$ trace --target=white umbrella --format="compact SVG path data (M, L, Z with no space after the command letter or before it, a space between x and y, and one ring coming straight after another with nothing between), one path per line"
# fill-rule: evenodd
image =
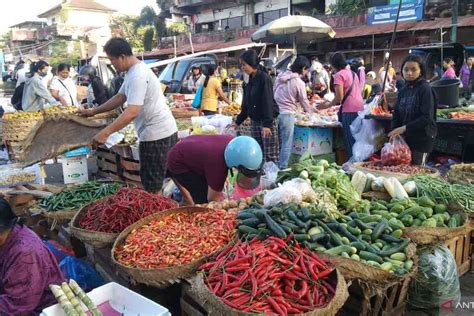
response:
M279 44L292 44L296 50L296 44L301 43L305 43L310 44L312 41L320 39L328 39L334 37L336 33L334 31L329 25L315 18L309 16L295 15L290 16L285 16L266 24L253 33L251 37L252 41Z

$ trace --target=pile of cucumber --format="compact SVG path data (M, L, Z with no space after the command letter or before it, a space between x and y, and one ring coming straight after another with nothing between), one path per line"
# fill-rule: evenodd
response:
M394 199L389 203L382 200L371 202L371 207L369 214L373 216L374 222L384 219L394 228L399 229L406 227L418 227L433 228L437 227L452 228L458 227L464 225L463 220L460 214L451 215L447 210L446 204L437 204L425 195L416 199L406 199L400 200Z
M270 236L285 238L291 235L294 239L310 249L330 255L347 257L402 276L411 270L413 263L405 254L405 250L411 240L405 238L401 238L402 230L393 228L390 224L379 215L372 215L353 212L348 216L343 216L337 220L331 220L325 223L324 219L325 215L321 213L311 213L305 208L301 208L293 204L281 204L268 209L262 207L254 202L250 207L237 214L237 226L240 236L247 239L259 238L264 239ZM379 222L374 222L375 218Z

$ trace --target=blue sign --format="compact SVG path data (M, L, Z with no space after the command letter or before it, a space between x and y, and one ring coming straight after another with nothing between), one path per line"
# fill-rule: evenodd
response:
M388 23L392 23L396 21L397 13L399 5L397 4L390 5L373 7L368 9L368 24L372 25ZM399 22L408 21L418 21L422 20L423 16L424 8L424 0L414 0L410 2L402 3L402 5L399 17Z

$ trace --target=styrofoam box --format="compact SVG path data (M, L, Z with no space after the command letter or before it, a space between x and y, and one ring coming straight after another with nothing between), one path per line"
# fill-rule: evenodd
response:
M88 295L97 306L105 302L109 301L110 305L117 311L121 313L125 316L171 316L171 314L166 308L120 285L114 282L112 282L95 289L88 293ZM57 304L47 308L42 311L41 316L65 316L64 310Z
M76 184L83 183L88 181L88 175L87 156L75 156L77 157L63 158L62 160L62 164L64 183L67 184L72 184L72 183Z

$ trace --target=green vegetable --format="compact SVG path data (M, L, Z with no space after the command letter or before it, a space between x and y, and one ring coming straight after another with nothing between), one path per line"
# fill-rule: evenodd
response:
M365 244L359 241L355 241L351 243L350 244L350 245L360 251L361 250L366 250L366 248Z
M353 254L350 258L357 261L360 261L360 257L356 254Z
M91 202L95 201L104 197L115 194L118 189L122 187L122 184L115 182L103 182L91 181L83 184L67 188L60 192L42 200L39 205L41 207L50 212L55 211L59 211L76 210Z
M432 216L433 214L433 209L430 207L424 207L423 206L422 211L425 215L428 218Z
M420 227L422 223L422 220L418 218L417 218L413 220L412 227Z
M389 271L391 270L393 266L392 267L392 263L388 262L383 262L385 263L381 264L380 268L385 271Z
M447 211L447 209L446 205L442 204L438 204L434 206L434 212L437 214L441 214Z
M406 271L410 271L411 270L414 263L412 260L407 260L406 262L405 260L404 266L403 266Z
M269 229L273 231L279 238L286 238L287 236L286 232L266 213L265 212L264 217Z
M404 251L404 250L408 245L410 241L410 239L406 238L402 238L400 243L395 245L392 247L383 251L379 252L379 255L383 257L388 256L389 256L395 253Z
M316 226L314 227L312 227L308 232L309 235L314 235L322 233L322 231L320 227Z
M382 258L379 256L373 253L366 251L363 250L359 252L359 257L362 259L370 261L374 261L380 264L381 264L384 262Z
M372 241L374 241L379 238L379 237L387 228L389 226L388 221L386 221L385 219L383 220L377 224L377 226L373 229L372 236L371 234Z
M405 207L402 205L397 203L395 204L390 208L390 212L393 212L399 214L405 210Z
M399 253L395 253L391 255L390 256L391 259L400 261L404 261L408 258L406 258L406 254L402 252L397 252Z
M347 245L341 245L324 251L325 254L331 255L335 255L335 256L339 255L343 252L350 253L354 254L356 251L353 252L353 248L351 246Z
M435 218L432 218L425 220L422 224L421 226L423 227L427 227L432 228L437 227L437 222Z
M396 238L400 238L403 234L403 230L399 229L395 230L390 234Z
M255 227L261 223L261 221L259 219L255 218L249 218L244 220L243 220L239 222L239 225L244 225L252 227Z
M431 208L435 206L436 204L427 196L422 196L417 199L417 203L421 206L425 207L429 207Z
M247 234L254 234L259 235L260 233L260 231L252 227L244 225L240 225L238 226L238 230L240 233Z

